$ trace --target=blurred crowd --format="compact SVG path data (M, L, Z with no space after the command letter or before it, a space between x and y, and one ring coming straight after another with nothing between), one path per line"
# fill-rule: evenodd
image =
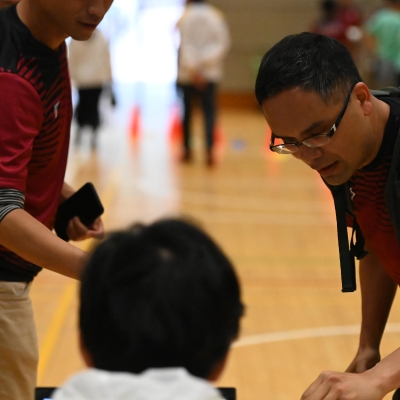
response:
M320 10L320 16L312 25L309 30L313 32L327 35L338 40L346 46L351 53L365 81L373 88L378 88L400 85L400 0L384 0L378 9L369 14L365 13L360 4L349 0L321 0L319 4Z

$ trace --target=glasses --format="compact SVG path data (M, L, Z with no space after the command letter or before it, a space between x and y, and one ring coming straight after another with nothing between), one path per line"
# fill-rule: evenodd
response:
M353 89L355 85L353 85L349 91L346 97L342 110L341 110L337 119L328 133L314 135L299 142L285 142L286 139L278 138L272 133L271 138L270 146L270 150L276 152L280 154L291 154L297 152L299 147L302 145L304 145L311 148L324 146L329 143L332 137L338 128L347 108ZM275 140L280 141L284 143L275 144Z

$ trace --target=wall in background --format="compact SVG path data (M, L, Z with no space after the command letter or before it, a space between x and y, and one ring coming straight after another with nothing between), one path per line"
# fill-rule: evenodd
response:
M307 29L318 16L318 0L210 0L210 4L214 5L223 11L227 17L232 37L232 46L226 62L224 79L221 85L222 91L238 93L253 91L255 76L260 57L274 44L287 35L301 32ZM369 15L372 11L382 4L382 0L361 0L355 2Z

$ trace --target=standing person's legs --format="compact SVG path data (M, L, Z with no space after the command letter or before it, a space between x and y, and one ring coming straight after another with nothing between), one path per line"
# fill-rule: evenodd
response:
M99 104L100 98L102 91L102 87L94 87L96 88L91 88L87 90L87 114L86 118L87 124L91 126L92 130L91 146L94 150L97 144L97 137L98 129L100 125L100 119Z
M32 400L34 397L34 391L37 379L38 349L36 332L31 301L29 297L30 284L23 282L8 282L0 281L0 399L5 400Z
M183 161L191 161L191 145L190 141L191 137L191 125L192 105L194 94L194 87L190 85L181 85L182 92L183 96L183 144L184 150Z
M75 144L79 145L81 141L82 131L82 129L85 123L84 119L86 103L85 99L86 97L86 89L79 89L78 87L78 101L76 107L74 111L74 117L77 123L77 129L75 139Z
M207 159L207 163L211 166L214 162L212 151L214 142L214 132L216 116L216 83L208 83L206 87L202 90L201 97L201 101L204 115L205 125L206 143Z

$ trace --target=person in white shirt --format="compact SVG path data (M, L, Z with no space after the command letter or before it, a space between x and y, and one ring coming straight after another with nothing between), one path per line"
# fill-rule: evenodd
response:
M214 161L213 152L213 135L216 118L216 96L217 86L223 75L223 63L230 46L230 39L229 30L224 15L214 7L208 4L203 0L189 0L181 19L177 22L177 27L180 33L181 41L178 56L178 87L182 90L184 108L183 115L184 146L183 161L191 161L192 155L190 142L191 136L190 123L191 125L192 104L195 97L199 97L204 114L206 137L206 157L208 165L213 165Z
M69 46L69 63L70 75L75 87L78 89L79 99L75 111L75 116L78 126L76 134L76 143L80 144L82 128L88 125L92 130L92 138L91 142L92 148L96 148L98 129L100 125L99 101L103 90L107 88L111 91L112 79L112 74L109 47L106 39L101 31L97 29L93 33L92 37L87 41L80 41L72 40Z
M179 219L159 220L149 226L135 225L130 229L114 233L94 250L83 273L80 294L79 323L82 355L89 369L74 376L52 396L53 400L222 400L220 393L209 381L216 380L224 368L230 345L238 336L240 319L243 313L239 283L232 264L208 235L194 225Z

